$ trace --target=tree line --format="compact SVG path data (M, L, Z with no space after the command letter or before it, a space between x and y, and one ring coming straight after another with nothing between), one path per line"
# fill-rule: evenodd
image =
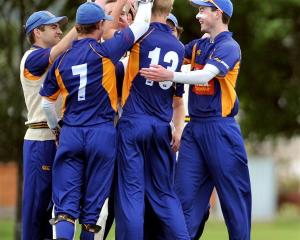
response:
M297 61L300 56L300 0L274 0L270 1L252 0L233 0L234 12L230 25L230 29L234 34L234 38L240 43L242 51L242 64L237 86L241 109L239 118L244 136L249 140L263 140L267 137L275 138L278 136L291 137L299 134L300 124L300 68ZM25 38L23 27L28 16L34 11L47 9L58 15L67 15L70 21L69 29L74 22L76 7L84 1L48 0L17 0L7 1L1 0L0 19L0 111L0 161L20 160L22 155L22 143L25 131L26 111L19 76L19 66L22 55L29 46ZM173 12L178 18L180 23L184 28L182 42L186 43L201 36L199 22L194 18L198 10L190 6L187 0L175 0Z

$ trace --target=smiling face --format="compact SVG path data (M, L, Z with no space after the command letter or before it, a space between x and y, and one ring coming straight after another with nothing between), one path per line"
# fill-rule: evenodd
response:
M61 40L62 36L62 32L60 28L59 24L51 24L49 25L44 25L44 27L40 29L38 28L34 29L35 37L36 41L40 42L44 47L51 47L55 45Z
M201 32L206 33L210 33L212 27L214 23L214 12L213 12L211 7L199 7L199 12L196 17L198 20L201 26Z
M215 29L218 24L222 22L222 12L218 9L210 7L205 7L201 6L200 8L199 6L199 12L196 16L201 26L201 32L206 33L211 33Z

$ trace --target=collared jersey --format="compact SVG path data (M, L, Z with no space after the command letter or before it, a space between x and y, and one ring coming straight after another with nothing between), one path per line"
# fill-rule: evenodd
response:
M172 105L173 101L173 97L182 97L184 89L182 84L175 84L169 81L158 83L146 79L139 74L139 69L149 67L150 64L159 64L173 71L179 71L184 58L184 46L172 35L172 31L168 25L160 23L151 23L148 32L135 44L131 50L127 69L125 75L122 92L122 96L123 116L136 114L149 115L157 117L164 121L171 122L173 111Z
M35 123L46 122L46 117L43 110L41 106L41 102L42 98L39 94L39 91L43 83L49 68L51 64L49 60L51 48L42 48L33 45L32 48L25 52L20 64L20 78L24 95L26 107L27 107L27 120L25 124L31 124ZM44 128L38 129L31 129L29 128L26 133L25 138L27 140L35 140L39 141L50 140L54 140L54 136L49 129ZM59 103L55 105L57 106L57 112L59 107Z
M40 92L41 95L46 97L50 100L56 100L57 95L61 92L63 99L63 123L70 126L90 126L113 120L117 107L117 93L115 69L115 64L134 43L134 36L131 30L128 28L124 30L116 33L114 37L102 43L98 43L95 39L87 38L73 42L72 47L58 58L54 63L48 74L43 87Z
M241 53L239 45L232 37L232 32L222 32L211 42L209 38L198 39L191 42L185 46L185 63L191 63L192 70L199 70L203 68L205 64L211 64L215 66L220 70L220 74L213 79L209 81L209 83L205 85L190 85L189 92L189 101L188 105L190 118L217 117L234 117L238 112L238 107L239 103L235 89L241 61Z

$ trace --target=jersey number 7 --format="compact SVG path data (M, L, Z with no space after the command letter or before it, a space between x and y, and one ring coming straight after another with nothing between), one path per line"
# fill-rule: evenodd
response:
M73 75L79 75L80 77L80 83L78 91L78 101L84 101L85 99L86 88L87 82L87 63L79 65L73 66L72 67L72 71Z

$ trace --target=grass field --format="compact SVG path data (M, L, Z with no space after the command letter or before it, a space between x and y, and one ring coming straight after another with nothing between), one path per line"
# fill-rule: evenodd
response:
M253 223L252 232L252 239L255 240L300 240L300 216L296 216L290 217L283 216L271 222L257 223ZM202 240L224 240L228 239L227 231L225 226L223 222L219 222L214 220L209 220L206 226L205 231L201 239ZM14 225L12 220L0 220L0 240L13 240L13 231ZM111 231L108 240L114 240L114 233L115 232ZM80 239L77 236L76 239Z

